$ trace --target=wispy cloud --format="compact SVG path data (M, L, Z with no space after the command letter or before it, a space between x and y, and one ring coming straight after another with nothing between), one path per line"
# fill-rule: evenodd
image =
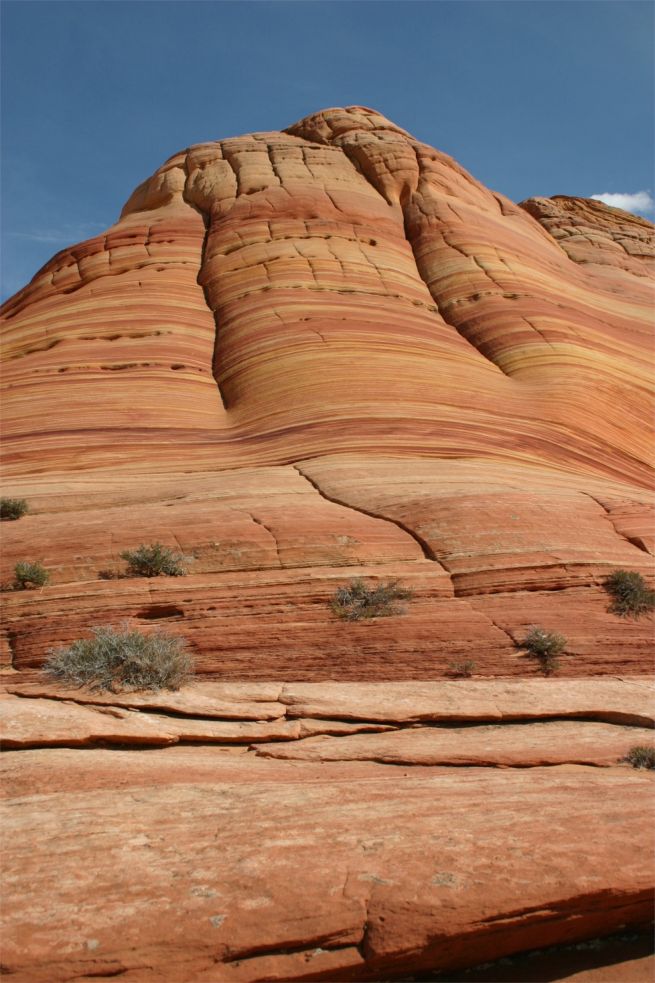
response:
M595 194L591 195L592 199L600 201L607 205L627 211L640 214L649 214L655 211L655 201L649 191L640 191L633 193L611 193Z
M13 238L19 238L35 242L56 244L70 241L70 237L53 231L41 230L31 232L8 232L7 236Z
M27 231L7 231L6 236L13 238L17 238L40 243L58 244L75 243L82 239L91 237L107 227L101 223L91 222L65 226L58 229L34 229Z

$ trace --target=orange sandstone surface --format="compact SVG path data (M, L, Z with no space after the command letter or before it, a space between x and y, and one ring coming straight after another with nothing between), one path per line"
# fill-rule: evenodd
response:
M2 526L2 694L6 820L5 970L17 981L65 981L119 975L127 981L379 980L462 968L525 950L604 935L652 918L652 779L622 762L631 746L653 746L653 617L621 618L611 611L602 580L617 568L637 571L654 584L652 342L655 232L649 222L594 201L560 196L515 204L481 185L456 162L365 107L321 111L280 132L257 133L193 146L171 158L131 195L118 222L106 233L58 253L3 309L3 495L28 499L30 513ZM147 632L163 628L188 640L197 681L175 694L103 694L56 686L39 671L49 649L125 619ZM357 622L340 621L329 608L335 591L357 576L371 584L397 580L415 593L400 615ZM187 577L126 577L121 552L156 540L187 556ZM568 639L557 676L544 679L521 643L534 624ZM22 559L43 562L51 582L40 590L11 590L14 564ZM474 679L448 680L453 664L474 661Z

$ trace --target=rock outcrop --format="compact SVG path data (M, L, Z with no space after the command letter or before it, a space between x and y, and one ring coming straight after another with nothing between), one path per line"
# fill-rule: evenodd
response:
M653 746L653 690L644 678L630 682L614 680L360 684L200 684L171 695L98 694L58 689L38 682L10 684L5 717L5 746L24 749L3 756L6 885L4 963L10 979L49 982L119 975L130 983L380 979L461 967L518 951L594 937L625 925L640 926L651 917L652 877L648 862L653 779L622 762L631 745Z
M121 975L129 983L377 979L465 966L540 946L586 939L649 919L649 778L621 760L634 744L652 745L653 704L643 677L652 669L653 617L621 618L611 609L603 578L616 569L635 570L653 584L652 451L652 328L655 233L650 223L593 201L559 196L516 204L484 187L450 157L418 141L371 109L354 107L318 112L281 132L252 134L193 146L171 158L130 197L118 222L106 233L58 253L2 310L4 353L4 495L28 499L29 514L2 525L4 735L9 810L6 970L22 983ZM125 619L146 632L163 629L186 638L200 680L178 694L101 694L49 684L39 672L48 650ZM364 621L340 621L329 606L337 590L357 577L372 585L395 581L414 592L403 613ZM122 552L156 541L185 555L186 577L128 577ZM546 679L522 643L533 624L567 637L557 678ZM41 561L51 578L43 590L13 590L13 567L21 560ZM448 680L463 667L475 679Z

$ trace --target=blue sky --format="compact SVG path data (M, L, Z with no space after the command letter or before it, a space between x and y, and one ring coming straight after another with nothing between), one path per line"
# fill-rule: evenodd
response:
M653 4L639 0L501 0L289 0L125 0L6 0L2 5L3 299L17 290L59 249L93 235L113 223L131 190L173 153L191 144L257 130L279 129L322 107L358 104L374 107L420 138L454 156L481 181L517 201L532 195L634 194L653 191Z

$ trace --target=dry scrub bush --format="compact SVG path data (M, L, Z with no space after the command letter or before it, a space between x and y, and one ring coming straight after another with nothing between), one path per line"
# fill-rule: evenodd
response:
M49 575L46 569L39 562L27 561L19 561L14 568L14 588L18 590L33 587L41 587L46 585L49 580Z
M191 656L187 653L185 640L162 632L143 634L126 623L118 628L110 625L92 627L93 638L74 641L69 647L50 651L44 669L47 674L65 683L115 692L122 689L133 690L177 689L193 675Z
M120 554L121 558L128 562L128 574L150 578L158 576L182 576L187 573L182 563L184 556L159 543L152 544L142 544L135 549L125 551Z
M473 674L474 670L476 666L476 662L472 660L450 662L448 669L448 675L454 678L470 678Z
M412 591L399 586L398 581L391 581L370 587L365 584L361 579L353 579L349 585L338 589L330 602L330 606L334 614L343 620L352 621L397 615L403 613L405 608L397 602L410 599L414 596Z
M540 660L542 672L546 675L553 675L559 667L558 656L564 652L566 641L564 636L549 632L538 626L532 626L529 631L523 643L523 647L527 649L530 655Z
M28 504L26 500L22 499L4 498L0 498L0 520L16 520L24 515L28 512Z
M629 751L624 760L637 769L643 768L651 770L655 770L655 748L647 746L634 746Z
M603 586L613 599L609 610L622 617L632 617L636 619L645 614L655 610L655 591L649 589L642 575L637 572L620 569L615 571L604 579Z

